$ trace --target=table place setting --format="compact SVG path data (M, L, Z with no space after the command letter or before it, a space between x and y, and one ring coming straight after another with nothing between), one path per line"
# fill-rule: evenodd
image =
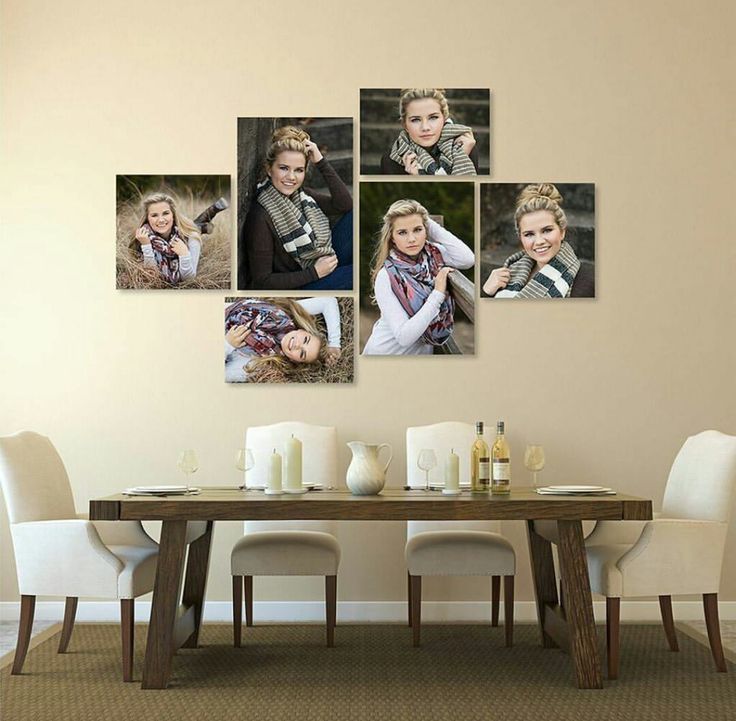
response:
M553 486L540 487L536 489L536 493L542 495L557 495L566 496L589 495L616 495L616 491L607 487L588 485L557 485Z
M153 486L138 486L125 489L122 492L123 495L137 496L142 496L197 495L202 492L200 488L186 485L155 485Z

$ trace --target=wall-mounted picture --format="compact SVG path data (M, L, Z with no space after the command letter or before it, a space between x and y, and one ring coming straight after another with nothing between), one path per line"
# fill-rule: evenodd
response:
M230 204L230 177L222 175L118 175L116 179L116 288L124 289L229 289L231 285L231 249L232 227Z
M352 298L323 295L318 297L267 297L251 298L231 297L225 299L224 328L225 381L231 383L352 383L354 379L354 303Z
M481 297L498 299L513 298L536 299L565 298L595 298L595 185L591 183L564 184L538 183L495 183L480 185L481 220Z
M351 290L353 286L353 123L351 118L238 118L238 288L252 290Z
M490 89L395 88L391 89L362 89L360 97L360 146L361 174L436 176L465 176L490 173Z
M449 354L474 354L474 297L474 183L365 182L360 185L360 337L362 354L368 356L383 356Z

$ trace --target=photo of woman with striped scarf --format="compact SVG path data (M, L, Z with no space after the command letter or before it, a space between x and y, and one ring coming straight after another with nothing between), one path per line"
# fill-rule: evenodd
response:
M380 310L380 316L375 324L363 350L363 355L418 355L433 354L433 347L443 345L453 334L455 305L448 291L448 275L455 269L470 269L475 261L474 253L464 242L430 218L427 209L415 200L403 199L393 203L385 213L374 258L371 277L375 302Z
M516 235L521 243L522 249L508 256L502 266L492 270L483 286L483 294L492 298L530 298L537 299L583 297L595 297L594 268L591 262L582 262L571 245L566 239L568 228L568 218L562 207L563 198L557 187L549 182L526 185L518 196L513 218Z
M399 101L399 116L401 131L388 152L381 157L381 173L389 175L405 174L412 175L476 175L478 171L478 153L472 127L454 122L451 116L444 89L436 88L408 88L402 89Z
M261 290L352 290L353 274L352 196L346 185L306 131L291 125L274 130L264 163L265 178L258 184L246 217L242 233L241 274L245 288ZM319 172L327 185L327 193L303 187L310 161ZM340 216L332 228L328 215Z
M343 357L341 333L341 309L336 298L323 296L302 299L282 298L226 298L225 315L225 374L227 382L319 382L314 373L316 369L336 367ZM346 349L351 357L346 357L349 378L333 379L327 382L352 382L352 349ZM343 306L352 308L352 299L341 299ZM325 333L321 329L317 316L322 316Z

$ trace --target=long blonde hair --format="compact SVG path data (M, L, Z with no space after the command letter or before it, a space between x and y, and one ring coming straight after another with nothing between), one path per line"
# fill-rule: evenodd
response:
M270 298L268 302L284 310L293 320L297 327L308 332L318 339L320 343L320 348L317 359L312 363L295 363L283 355L263 356L256 357L249 361L245 367L246 373L261 376L281 376L293 380L313 372L315 365L320 366L325 362L327 355L327 340L325 335L321 330L314 316L310 314L298 303L288 298Z
M438 88L406 88L401 90L399 105L399 117L401 125L404 125L406 118L406 110L409 103L414 100L429 98L437 101L441 111L446 121L449 116L449 108L444 89Z
M567 218L561 206L564 199L554 184L547 183L527 185L521 192L517 200L514 218L517 235L519 235L519 222L524 215L541 210L552 212L555 221L561 230L565 231L567 227Z
M429 218L428 210L417 201L412 199L400 199L391 204L382 219L382 226L378 236L376 249L372 260L371 279L373 285L375 285L376 276L383 266L391 250L393 226L395 219L419 214L428 236L429 232L428 224Z
M167 203L172 211L174 224L178 229L180 234L187 243L193 237L197 239L201 238L199 230L192 220L178 211L175 199L169 194L162 192L158 192L149 195L142 200L141 207L141 215L136 230L148 222L148 212L151 205L163 202ZM138 240L134 237L129 247L140 247Z
M307 170L309 157L305 143L311 139L309 134L305 131L293 126L284 126L274 130L271 139L271 143L267 151L264 163L264 171L267 171L273 164L280 153L286 151L293 151L302 153L305 158L305 172Z

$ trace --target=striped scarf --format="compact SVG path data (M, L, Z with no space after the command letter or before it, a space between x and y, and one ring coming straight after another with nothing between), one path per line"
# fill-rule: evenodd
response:
M179 256L173 250L171 246L172 241L178 238L186 243L186 239L179 232L178 227L174 225L168 240L159 235L146 223L142 227L149 239L151 244L156 264L162 277L168 282L176 286L181 280Z
M252 330L245 340L245 344L259 356L282 355L281 341L287 333L297 329L296 325L288 313L279 307L270 303L255 299L245 299L234 302L225 308L225 330L226 334L234 326L246 325Z
M428 241L417 257L408 256L393 248L383 266L388 274L392 290L403 308L410 317L414 316L426 302L434 287L434 277L445 264L440 250ZM425 343L435 346L442 346L452 334L454 321L454 301L448 292L441 306L438 315L421 336Z
M507 287L496 292L495 298L511 297L520 298L564 298L569 297L572 285L580 267L580 262L571 246L564 240L557 254L539 271L532 274L535 263L523 250L512 255L505 261L504 266L511 269L511 279Z
M256 199L264 208L269 215L279 239L287 253L304 269L313 267L318 258L333 254L331 232L328 218L313 198L300 189L296 191L290 196L286 196L278 191L269 179L258 185Z
M403 166L403 158L407 153L412 152L416 154L420 175L477 175L475 167L461 144L457 139L460 135L473 131L469 126L454 123L448 118L441 132L439 140L434 147L437 157L423 147L413 142L406 131L402 130L393 145L390 152L390 158L399 164Z

